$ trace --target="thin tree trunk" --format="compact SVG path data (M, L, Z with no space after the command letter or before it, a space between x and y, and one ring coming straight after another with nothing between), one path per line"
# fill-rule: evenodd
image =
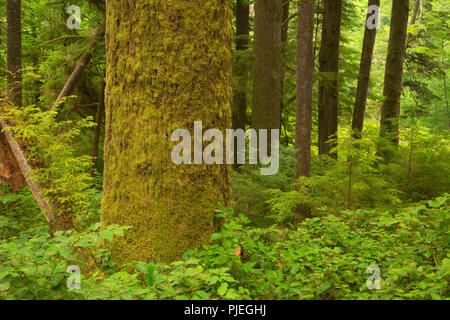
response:
M14 176L6 180L15 188L22 188L27 184L36 202L49 225L49 232L52 238L55 232L60 231L65 231L73 229L79 230L75 222L71 216L62 215L57 213L55 205L45 197L43 188L41 187L33 173L33 170L28 161L21 147L15 139L8 123L4 119L0 119L0 180L2 180L3 166L7 161L6 165L9 166L10 174ZM89 248L75 248L84 262L83 268L89 275L93 272L100 272L96 265L94 256Z
M64 102L64 98L70 96L77 84L90 61L92 57L94 49L98 42L99 38L103 36L104 34L105 21L103 21L101 25L95 30L92 41L88 45L87 49L78 62L75 68L67 80L65 84L58 97L52 106L51 111L55 111L62 106Z
M443 75L444 92L445 96L446 106L447 124L447 128L450 129L450 119L449 106L448 97L447 88L446 77L446 73L444 70Z
M289 18L289 12L290 12L289 8L290 2L292 0L283 0L283 2L282 7L283 5L282 13L283 11L282 19L281 34L282 48L284 51L284 44L285 46L287 39L288 41Z
M135 0L131 7L128 0L107 1L107 84L105 97L106 115L104 188L101 219L104 226L115 224L132 226L123 237L110 244L112 258L119 264L135 261L169 262L179 259L184 252L208 242L212 233L216 232L220 226L215 215L217 202L228 205L230 197L230 166L221 164L177 165L171 159L172 149L178 144L170 140L175 129L186 129L193 135L194 121L202 121L203 131L214 127L223 132L231 127L231 93L232 13L229 1L210 0L206 6L204 0L171 1ZM196 151L192 160L198 159Z
M319 71L321 74L321 78L319 82L319 101L318 105L319 113L318 119L319 133L319 155L328 155L337 160L337 153L335 149L337 145L338 125L339 91L338 81L339 65L339 46L342 8L342 0L324 0L324 6L321 47L319 54Z
M282 13L283 11L281 31L282 51L282 58L286 51L286 47L288 38L289 16L289 9L290 1L292 0L283 0L283 6ZM284 104L283 101L284 91L284 87L285 69L282 62L281 67L281 85L280 90L281 94L280 99L280 126L282 126L283 122L283 108ZM287 141L287 136L286 139Z
M235 44L237 53L239 58L239 68L236 73L236 75L239 79L238 87L233 97L233 128L238 129L245 129L246 123L246 118L247 100L245 86L246 88L247 76L248 72L246 63L240 55L239 51L248 49L250 28L249 9L249 5L242 0L238 0L236 6L236 40Z
M410 27L415 24L418 12L420 8L421 4L421 0L416 0L411 17L409 24L409 28ZM406 40L406 45L408 42L411 34L407 33Z
M391 18L391 23L388 50L386 61L384 84L383 95L385 99L382 105L381 111L380 132L380 136L389 140L396 146L399 141L399 129L400 101L402 86L403 69L406 46L406 38L408 21L409 7L409 0L393 0ZM383 156L387 159L389 153L386 149L386 152L382 152Z
M372 62L377 29L368 25L368 20L370 16L374 14L374 12L368 12L365 22L365 30L363 42L358 80L352 123L352 133L354 138L357 139L361 138L364 122L364 118L369 87ZM368 0L368 8L375 6L380 7L380 0Z
M235 72L236 77L239 79L233 93L232 125L234 129L245 129L246 123L246 116L247 102L246 87L248 71L247 65L240 51L248 49L250 28L249 5L243 0L238 0L236 4L236 29L235 52L237 59L237 68Z
M104 116L105 102L104 103L105 97L105 91L106 83L103 78L100 94L99 101L97 107L96 116L95 120L96 124L94 135L92 154L92 170L91 174L93 175L97 169L98 159L99 148L101 128Z
M254 48L253 89L252 127L257 130L260 129L280 129L280 125L281 73L281 56L282 46L281 35L282 13L282 6L283 0L256 0L255 7Z
M247 120L246 114L247 112L247 95L248 65L245 59L242 55L242 51L248 49L250 29L250 11L249 4L244 0L237 0L236 7L236 36L235 45L236 63L237 67L234 73L238 80L233 89L232 120L233 130L241 129L245 131ZM236 151L234 157L234 166L236 169L239 165L237 164L238 154Z
M314 42L314 51L313 49L314 57L314 65L317 55L317 50L318 38L320 26L320 22L321 6L321 1L323 0L315 0L315 17L316 25L315 23Z
M22 46L21 23L21 0L6 0L6 10L7 30L6 34L7 58L7 93L8 97L13 104L18 107L22 107Z
M314 65L313 41L314 33L314 0L299 0L298 12L299 12L298 22L297 43L297 55L296 59L297 63L296 100L296 138L295 143L296 155L295 178L306 177L310 177L311 173L311 142L312 120L313 73ZM305 217L310 215L310 207L303 205L297 208L297 212L302 216Z

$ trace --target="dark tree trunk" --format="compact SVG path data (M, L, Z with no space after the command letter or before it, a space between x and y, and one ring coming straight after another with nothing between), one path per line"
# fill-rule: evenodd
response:
M289 9L290 1L292 0L283 0L283 6L282 13L283 11L282 20L281 32L282 50L282 58L284 54L285 54L288 37L289 15ZM283 121L282 117L284 102L283 104L284 88L284 82L285 72L284 67L282 62L281 69L281 77L280 75L281 81L281 85L280 89L281 93L280 102L280 127L283 123ZM280 129L281 131L281 126ZM287 141L287 136L286 139Z
M248 71L247 64L240 52L240 51L248 49L250 28L249 11L249 7L248 2L246 5L244 0L237 0L236 9L236 31L235 52L237 56L237 63L238 67L235 72L235 76L239 79L234 89L233 96L232 123L234 129L241 129L245 130L246 124L246 116L247 104L246 87Z
M22 106L22 47L21 24L21 0L6 0L7 37L6 41L7 49L7 93L8 97L15 106L20 107Z
M447 129L450 129L450 119L449 106L448 97L447 88L446 77L446 73L444 70L443 75L444 94L446 103L446 107L447 123Z
M97 168L98 161L99 145L100 140L101 128L103 122L105 105L104 103L105 97L105 91L106 83L103 79L102 84L98 105L97 104L96 119L95 118L96 125L94 135L92 154L92 175Z
M384 100L381 110L380 132L380 136L389 140L396 145L398 144L399 126L398 122L400 111L400 100L402 88L402 83L403 69L406 46L406 38L408 22L409 6L409 0L393 0L391 18L390 34L386 62L383 94Z
M311 167L310 163L311 155L312 108L313 84L314 55L313 51L314 23L314 0L299 0L299 9L297 40L297 57L296 55L297 67L296 96L296 138L295 143L296 155L295 178L308 177L311 175ZM310 207L302 205L297 208L297 211L302 217L310 215Z
M319 101L318 105L319 113L318 119L319 135L319 155L328 155L337 159L337 151L332 151L337 145L336 141L338 132L338 118L339 96L338 83L339 61L339 47L342 5L342 0L325 0L324 5L321 46L319 54L319 71L321 74L321 78L319 82Z
M363 42L358 80L352 123L352 131L353 137L359 139L362 135L367 98L369 86L371 69L377 28L370 28L367 22L370 16L376 13L372 12L368 12L365 23L365 30ZM369 0L368 7L372 6L376 6L380 7L380 0Z
M281 72L281 54L282 48L281 35L282 13L282 0L256 0L255 9L254 51L253 86L252 128L257 129L280 129Z

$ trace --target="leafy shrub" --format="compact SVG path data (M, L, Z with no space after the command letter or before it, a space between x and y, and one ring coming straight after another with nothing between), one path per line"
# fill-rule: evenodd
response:
M16 236L0 239L0 299L72 299L79 298L79 295L67 289L66 280L68 276L66 272L68 266L73 265L81 266L85 265L80 252L80 248L90 248L96 260L106 268L113 265L109 260L109 253L101 247L102 241L111 240L113 236L123 235L125 227L111 226L100 232L100 224L94 225L85 232L79 233L72 231L64 233L58 231L53 239L49 235L48 225L42 224L38 227L33 227L22 232ZM15 223L4 216L0 216L0 235L3 228L8 228Z
M323 157L321 161L314 156L313 163L315 173L310 177L302 177L297 183L299 187L296 191L292 189L287 191L280 189L273 188L269 191L271 196L267 201L273 213L271 217L280 222L291 219L294 214L294 208L300 204L308 204L312 209L313 215L336 213L344 209L372 208L395 205L400 203L399 195L400 191L390 185L379 165L380 158L376 154L376 145L368 137L357 141L349 139L340 143L338 152L339 160Z
M87 155L77 155L76 150L76 143L82 131L95 125L91 117L75 122L69 120L58 122L55 118L55 112L43 112L34 105L20 109L8 109L4 111L2 117L6 119L12 119L15 124L12 129L16 138L26 147L27 157L35 169L33 173L44 189L45 195L55 204L59 215L77 215L79 222L90 218L82 216L89 204L89 190L93 184L93 179L90 174L91 162L91 157Z
M289 147L280 146L280 163L279 172L275 175L264 176L260 174L259 166L253 165L244 165L238 168L238 170L233 170L232 175L233 206L238 213L244 213L250 217L253 223L259 226L266 226L272 224L274 220L270 217L271 211L266 202L271 198L270 189L278 188L283 191L287 191L293 189L294 175L294 152L293 148Z
M219 214L227 217L222 232L212 235L214 243L184 253L183 260L168 264L137 262L115 271L112 264L103 264L103 271L83 279L81 289L70 292L65 289L61 289L66 298L83 299L446 299L450 298L449 284L450 274L450 235L448 227L449 220L450 198L448 194L434 200L390 212L372 210L344 211L339 214L307 219L295 229L271 227L263 229L245 227L250 221L244 216L233 216L228 208ZM381 289L371 291L367 286L368 275L367 267L377 265L381 271ZM63 280L56 277L51 282L39 282L47 286L61 286ZM81 241L84 245L89 246L100 238L92 236ZM74 234L64 240L60 238L55 243L72 243ZM1 244L0 257L5 257L5 249L18 250ZM58 255L63 257L69 252L59 248ZM64 268L52 266L62 275ZM24 242L27 246L33 242L29 239ZM53 244L42 252L47 252ZM11 277L11 269L6 274ZM26 282L22 278L21 287ZM14 274L15 279L20 275Z
M450 167L449 163L450 155L450 144L448 131L437 134L430 134L428 129L418 126L417 128L402 131L403 142L400 146L399 155L388 165L383 168L383 172L390 184L394 185L403 192L403 199L409 201L419 201L429 199L436 197L450 189Z

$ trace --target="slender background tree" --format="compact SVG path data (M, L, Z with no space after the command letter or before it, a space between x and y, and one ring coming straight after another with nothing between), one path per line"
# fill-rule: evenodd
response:
M296 155L295 178L306 177L311 177L311 148L312 114L313 80L314 63L313 48L314 24L314 0L299 0L298 11L297 51L297 55L296 59L297 65L296 100L296 136L295 143ZM303 205L297 208L298 213L304 217L310 215L310 207Z
M406 38L408 22L409 8L409 0L393 0L392 7L390 32L386 62L383 93L384 99L381 110L380 131L380 136L392 141L393 144L398 144L399 140L399 130L400 100L402 89L403 68L406 48Z
M248 69L246 61L241 52L248 49L250 28L249 5L248 0L236 0L236 32L235 49L236 63L237 67L234 74L237 78L237 81L234 87L232 111L232 120L234 129L241 129L245 130L247 118L246 116L247 110L247 83Z
M282 46L281 33L283 0L256 0L255 7L254 48L253 83L253 91L252 128L257 130L260 129L280 129L280 125L281 113L280 109L281 93L281 81L282 69L281 58Z
M7 39L6 37L7 51L7 93L10 100L18 107L22 107L22 50L21 9L21 0L6 0Z
M354 138L361 138L363 129L365 112L370 81L370 77L376 36L377 30L380 22L379 19L380 0L369 0L368 5L368 11L364 25L365 29L360 65L353 116L352 129ZM373 24L371 19L375 18L374 15L378 16L375 21L376 25Z

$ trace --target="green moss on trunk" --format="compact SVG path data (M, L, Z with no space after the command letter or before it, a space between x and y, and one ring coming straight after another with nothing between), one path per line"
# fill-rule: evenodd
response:
M225 165L174 165L171 160L171 150L176 143L169 140L174 129L185 128L193 133L194 120L203 120L203 130L214 127L223 130L231 127L231 114L230 110L231 90L230 82L232 29L231 24L231 5L229 0L157 0L115 1L109 0L107 4L107 69L104 197L102 203L102 221L105 225L116 224L133 226L122 239L115 240L111 246L113 259L120 264L136 260L168 262L179 258L183 252L209 241L211 232L215 232L214 211L217 202L227 203L230 195L230 167Z

